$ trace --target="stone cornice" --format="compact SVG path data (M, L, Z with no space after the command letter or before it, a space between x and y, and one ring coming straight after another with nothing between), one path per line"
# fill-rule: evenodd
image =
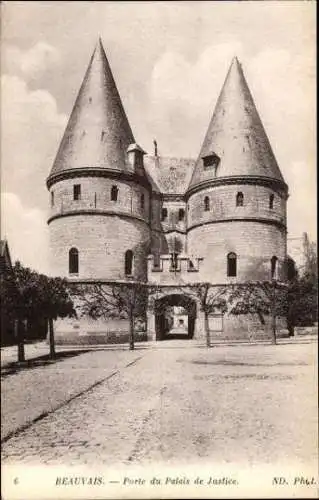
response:
M187 230L175 229L169 228L171 229L165 230L164 228L162 232L165 234L176 233L174 232L181 234L186 234Z
M243 184L256 185L260 185L265 186L284 193L287 200L288 196L288 188L287 184L280 180L272 178L261 176L231 176L227 177L217 177L203 181L188 189L188 190L185 194L186 201L191 195L208 187L213 187L222 185Z
M124 218L134 219L147 225L147 226L151 226L149 222L141 217L131 214L125 213L121 213L113 210L89 209L81 209L77 210L67 210L62 213L55 214L48 218L47 223L48 225L54 220L59 218L76 216L83 215L116 216Z
M241 222L245 221L250 222L256 222L264 224L274 225L280 228L285 230L285 232L287 232L287 228L285 224L284 223L277 220L267 219L269 218L255 217L235 217L237 218L231 217L227 218L215 220L212 220L195 223L187 228L187 233L193 229L202 226L210 224L214 224L232 222Z
M184 194L176 193L162 193L162 197L164 201L176 201L185 202L185 196Z
M103 168L98 168L85 167L81 168L76 168L63 171L49 176L46 181L47 186L48 190L53 184L66 179L84 177L101 177L127 181L134 182L139 185L143 186L151 192L152 188L150 183L146 176L140 176L133 172L124 172L119 170L115 170Z
M131 279L115 279L111 280L106 278L78 278L66 277L68 283L73 284L79 285L84 284L94 284L117 285L135 285L148 287L149 286L147 282L146 281L142 281Z

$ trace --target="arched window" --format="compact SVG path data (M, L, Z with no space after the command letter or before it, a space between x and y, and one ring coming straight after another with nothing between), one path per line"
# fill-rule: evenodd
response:
M236 196L236 206L241 206L239 207L243 206L244 202L244 196L242 192L238 192Z
M168 211L167 213L167 208L162 208L161 215L161 220L163 221L167 219Z
M115 185L113 185L111 189L111 201L117 201L118 197L118 192L119 190L117 186Z
M277 268L277 264L278 258L276 256L272 256L271 261L271 279L277 278L276 277Z
M69 254L69 274L78 274L79 270L79 254L77 249L73 247L73 248L70 249Z
M269 209L273 209L274 199L274 194L271 194L269 197Z
M141 203L141 209L143 210L145 206L145 196L142 192L140 201Z
M185 214L185 213L184 209L180 208L182 209L179 209L178 216L178 220L180 221L184 220Z
M204 209L205 211L209 211L210 209L210 200L208 196L205 196L204 201Z
M132 275L133 265L133 254L132 250L127 250L125 253L125 274L128 275Z
M227 255L227 276L230 277L236 277L237 273L237 257L235 253L232 252Z
M51 191L51 207L54 207L54 191Z

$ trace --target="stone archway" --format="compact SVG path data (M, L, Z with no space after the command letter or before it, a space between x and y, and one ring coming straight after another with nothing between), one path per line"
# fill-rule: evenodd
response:
M189 295L173 293L155 300L154 306L155 324L156 340L163 340L177 338L190 339L194 336L196 317L196 304L195 300L188 296Z

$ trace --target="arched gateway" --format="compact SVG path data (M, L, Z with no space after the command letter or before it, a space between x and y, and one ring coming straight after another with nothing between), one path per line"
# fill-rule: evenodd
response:
M154 301L155 330L156 336L156 340L160 340L178 338L191 339L194 335L196 316L196 301L187 295L174 293L173 294L165 295Z

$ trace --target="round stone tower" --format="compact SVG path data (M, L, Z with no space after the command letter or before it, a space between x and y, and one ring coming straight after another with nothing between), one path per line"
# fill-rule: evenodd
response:
M50 193L50 214L48 222L50 231L50 241L52 260L52 272L57 275L66 277L72 281L121 280L128 278L147 280L147 257L150 240L149 224L151 188L143 166L143 158L144 152L136 143L128 121L101 42L99 41L94 51L74 106L52 169L46 183Z
M187 204L187 237L188 253L203 257L201 268L202 278L214 284L274 279L285 280L286 244L286 206L288 191L272 150L244 76L240 63L234 57L218 100L186 194Z

